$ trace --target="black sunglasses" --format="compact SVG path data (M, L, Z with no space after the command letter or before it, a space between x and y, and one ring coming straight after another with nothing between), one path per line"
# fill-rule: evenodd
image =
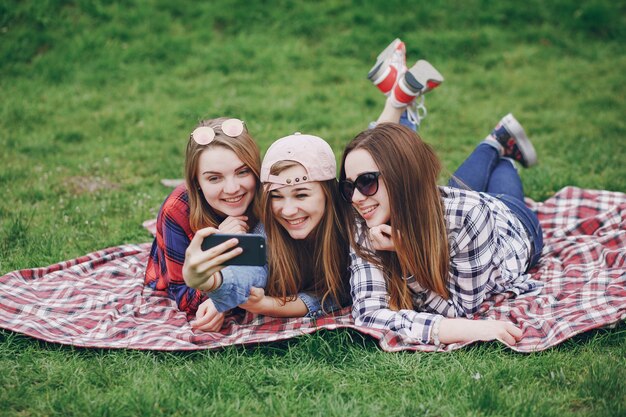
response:
M367 172L359 175L354 181L342 180L339 184L339 191L345 201L351 204L355 188L364 196L371 196L377 193L379 186L378 179L382 173L378 172Z

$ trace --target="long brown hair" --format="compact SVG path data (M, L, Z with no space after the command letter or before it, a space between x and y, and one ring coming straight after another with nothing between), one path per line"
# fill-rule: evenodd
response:
M222 147L234 152L243 163L250 168L256 179L255 197L247 212L249 218L248 223L252 227L258 222L260 210L260 204L257 196L260 189L259 173L261 164L259 148L246 129L238 136L233 138L224 134L219 126L228 118L220 118L203 120L196 127L205 126L212 127L216 134L212 142L206 145L200 145L190 135L187 146L185 161L185 180L189 198L190 212L190 226L193 232L208 226L217 227L221 221L220 217L205 199L200 187L198 179L198 168L200 156L204 152L217 147Z
M390 203L390 224L392 228L392 236L396 251L381 251L373 252L357 245L355 238L358 222L364 223L356 211L350 209L352 215L348 217L351 243L360 256L375 264L386 272L386 277L391 306L395 309L412 309L411 296L404 277L412 275L423 288L431 290L447 299L449 297L447 287L449 264L449 250L441 196L436 182L441 169L441 164L433 149L427 144L413 131L399 124L391 123L383 123L372 129L361 132L348 145L344 151L341 164L340 180L345 180L345 161L348 154L357 149L363 149L369 153L378 167L381 174L379 178L386 186Z
M278 222L272 212L270 191L263 190L262 197L263 219L268 241L268 263L270 272L266 289L266 295L282 298L283 303L295 299L298 292L311 291L322 298L322 306L329 296L337 305L343 305L348 297L347 275L348 271L349 245L336 179L319 182L325 197L325 209L321 221L312 232L310 238L299 240L292 239L288 233ZM272 166L270 173L274 176L298 163L290 161L280 161Z

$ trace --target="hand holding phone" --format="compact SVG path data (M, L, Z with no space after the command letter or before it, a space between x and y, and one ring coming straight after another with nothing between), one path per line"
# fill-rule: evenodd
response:
M221 274L218 273L225 267L224 262L242 253L242 248L234 246L239 242L235 239L231 239L224 242L210 250L204 251L202 248L202 242L208 236L219 232L217 228L210 227L198 230L195 234L185 252L185 258L183 266L183 277L186 284L190 287L210 292L221 285Z
M267 263L266 252L266 244L264 236L255 234L213 234L204 238L201 247L203 251L207 250L233 238L238 240L238 246L244 251L239 255L224 262L223 265L263 266Z

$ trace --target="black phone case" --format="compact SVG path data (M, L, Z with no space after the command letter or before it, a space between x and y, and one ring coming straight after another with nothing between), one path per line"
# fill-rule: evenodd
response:
M267 263L266 252L266 244L264 236L252 234L214 234L204 238L201 246L202 250L207 250L232 238L236 238L239 242L237 246L242 248L243 252L239 255L223 263L223 265L258 266L263 266Z

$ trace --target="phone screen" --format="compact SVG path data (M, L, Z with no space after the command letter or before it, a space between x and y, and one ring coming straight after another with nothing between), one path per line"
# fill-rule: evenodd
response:
M243 252L239 255L225 262L224 265L260 266L264 266L267 262L266 253L266 244L264 235L246 234L215 234L205 237L201 246L202 250L207 250L232 238L236 238L239 242L237 246L242 248Z

